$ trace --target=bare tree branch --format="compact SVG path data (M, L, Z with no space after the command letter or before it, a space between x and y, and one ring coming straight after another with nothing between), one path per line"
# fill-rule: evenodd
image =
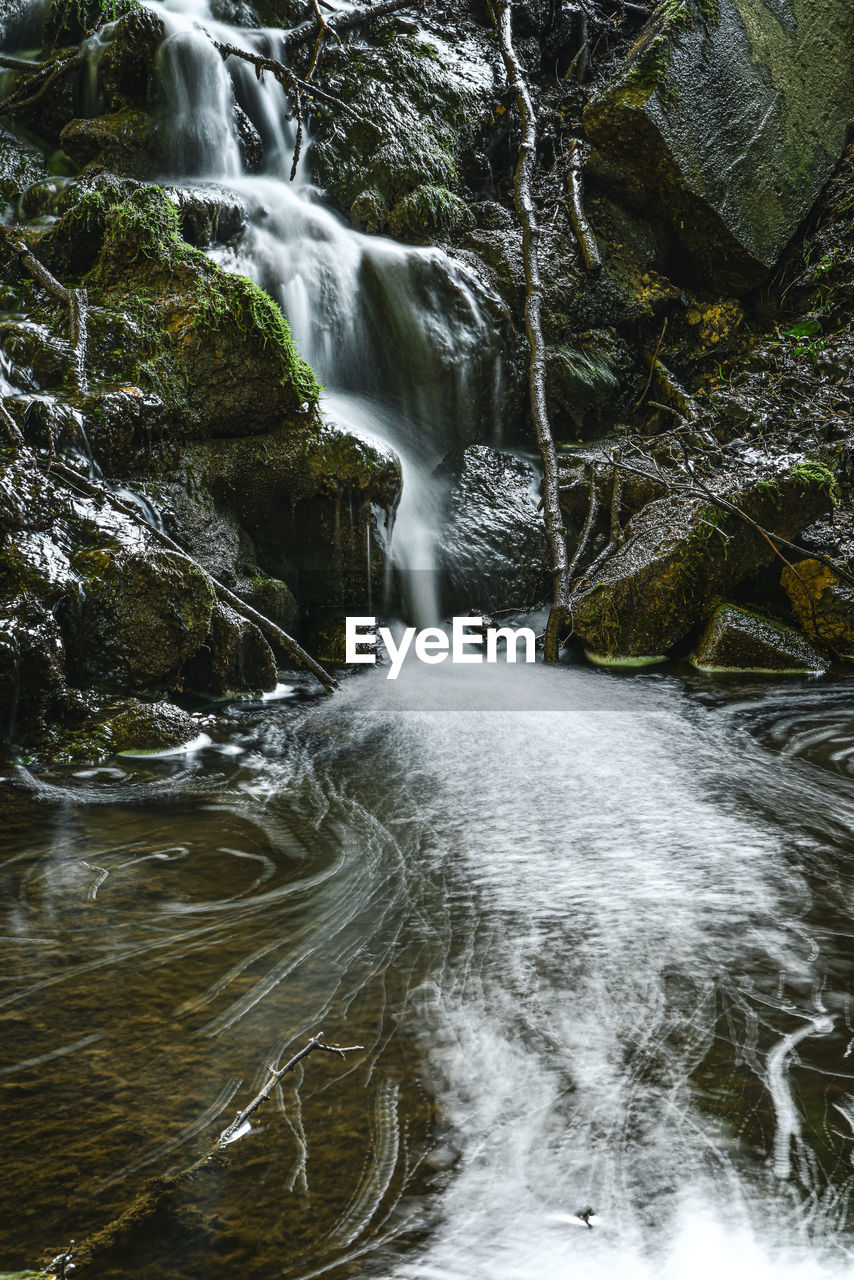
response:
M547 545L553 582L553 599L546 630L544 657L547 662L558 661L562 626L568 616L570 577L562 513L560 505L557 455L547 410L545 348L540 319L542 292L539 265L539 229L531 191L537 146L536 117L523 70L514 50L511 30L512 0L486 0L506 73L509 87L515 98L521 122L521 138L514 180L515 209L523 234L523 260L525 280L525 324L529 347L529 387L532 418L544 470L544 513Z

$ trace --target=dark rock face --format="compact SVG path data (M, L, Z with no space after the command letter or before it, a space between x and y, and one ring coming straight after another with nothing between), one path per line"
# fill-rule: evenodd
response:
M308 433L281 432L198 445L188 455L197 474L220 507L231 513L252 538L260 563L292 587L304 609L316 606L356 606L371 596L380 599L384 581L384 547L377 528L377 513L393 512L399 499L402 481L399 461L393 453L328 424L320 431Z
M185 668L185 677L189 686L200 691L218 695L243 690L273 690L277 682L277 666L269 645L256 625L244 619L229 605L219 602L214 607L208 634L202 647Z
M441 535L441 565L443 576L443 604L447 613L473 608L488 612L499 609L528 607L547 595L548 579L542 515L539 509L539 476L530 464L485 445L473 445L446 458L442 468L449 480L446 521Z
M629 55L621 77L590 103L585 113L586 132L594 145L590 168L603 183L636 207L667 220L701 277L735 293L758 284L801 224L841 155L854 108L854 9L848 0L782 0L772 5L763 0L687 0L683 5L663 4Z
M830 648L839 656L854 657L854 588L845 582L826 565L814 559L804 559L784 568L781 579L800 623L807 635L816 642Z
M799 632L777 621L731 605L723 605L715 612L698 645L692 661L698 669L711 672L762 672L784 674L807 673L823 673L828 667L827 661Z
M608 660L636 660L664 655L698 624L702 623L721 598L774 559L773 549L761 535L733 513L723 511L709 501L681 494L651 502L628 524L625 544L597 570L595 583L582 583L572 602L573 629L591 654ZM759 524L790 540L831 506L832 475L820 468L804 463L781 473L773 480L753 480L728 493L728 498Z
M34 596L27 595L0 605L0 741L26 741L43 730L45 718L60 712L67 700L63 666L64 650L60 630L53 616Z

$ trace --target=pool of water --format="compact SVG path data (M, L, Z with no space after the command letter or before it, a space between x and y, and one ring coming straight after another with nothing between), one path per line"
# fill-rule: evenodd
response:
M244 1139L86 1269L94 1277L388 1277L411 1280L637 1277L834 1277L850 1274L849 1192L854 1148L854 1020L852 1016L854 689L850 681L715 682L663 671L628 677L580 668L438 668L359 674L334 698L310 695L232 709L224 738L183 756L9 773L0 785L0 1090L5 1148L0 1168L0 1272L33 1264L106 1225L151 1178L192 1164L280 1063L321 1028L330 1040L366 1046L345 1061L316 1054L283 1081ZM598 1220L590 1230L574 1215L590 1206Z

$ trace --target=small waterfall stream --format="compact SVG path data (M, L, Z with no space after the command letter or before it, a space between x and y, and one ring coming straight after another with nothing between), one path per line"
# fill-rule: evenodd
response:
M314 1060L282 1086L229 1159L90 1272L97 1279L466 1280L844 1280L854 1259L854 967L851 960L854 707L850 684L706 682L668 670L623 679L598 670L519 667L407 668L396 683L369 671L331 700L296 688L280 701L233 708L227 730L180 756L11 772L0 780L0 1018L5 1129L0 1202L17 1206L2 1225L0 1272L17 1271L120 1215L149 1176L190 1164L267 1076L267 1067L319 1029L366 1045L347 1065ZM328 209L310 182L310 150L289 184L293 139L280 88L214 51L196 21L230 42L279 48L279 36L216 25L204 0L150 0L169 30L159 55L175 136L173 183L228 185L248 212L241 240L211 252L225 268L250 275L280 301L303 352L321 374L328 417L397 450L406 479L392 544L399 567L412 572L411 615L433 621L439 491L432 470L449 448L492 433L500 397L501 343L494 311L475 278L445 255L356 234ZM265 143L265 171L244 174L230 110L234 89ZM592 1231L576 1215L588 1205L598 1212Z
M302 353L326 389L324 410L340 427L393 448L403 464L403 494L394 524L392 556L402 575L409 614L422 625L439 620L435 546L441 510L441 493L431 473L449 449L497 435L501 399L503 338L499 328L499 306L472 273L439 250L412 248L354 231L326 206L310 179L311 147L305 148L294 183L289 181L296 127L287 117L285 94L270 75L259 82L252 67L232 57L226 65L198 24L222 41L285 59L281 31L250 32L214 22L204 0L169 0L151 5L165 21L167 33L159 51L158 66L168 107L174 162L173 182L193 179L228 186L242 201L249 223L236 244L212 249L211 254L225 269L249 276L280 303ZM264 142L263 172L245 175L233 119L233 100L239 100Z

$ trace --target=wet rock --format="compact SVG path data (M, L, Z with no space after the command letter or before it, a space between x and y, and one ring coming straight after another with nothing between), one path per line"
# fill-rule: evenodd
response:
M0 127L0 205L13 200L32 184L46 177L48 170L48 165L41 151L20 139L6 129Z
M247 172L253 173L259 170L263 162L264 155L263 144L261 136L246 113L236 102L233 111L235 130L243 164Z
M474 608L489 612L509 608L523 609L543 598L547 594L548 579L542 514L539 509L539 476L532 464L483 445L473 445L445 459L442 469L449 481L446 521L442 529L440 550L444 610L451 614Z
M700 670L711 672L762 672L783 674L824 673L828 667L828 662L801 633L778 621L733 605L723 605L715 612L697 646L691 662Z
M134 751L156 751L182 746L199 736L199 722L187 712L168 702L148 703L131 698L118 713L107 718L98 728L110 742L113 752Z
M359 225L373 224L385 230L385 213L397 208L396 225L405 236L422 236L425 218L431 222L453 214L460 226L468 219L449 196L456 191L465 150L477 119L484 114L484 76L491 82L489 58L460 38L456 50L435 38L422 39L388 29L366 34L366 40L340 48L327 48L324 59L327 88L347 101L360 115L383 125L380 137L346 116L337 115L334 130L319 139L312 151L313 170L318 180ZM448 193L440 200L424 195L429 190ZM405 199L419 187L425 190L412 202ZM467 39L484 41L475 28ZM372 211L368 215L368 192Z
M246 219L245 207L236 195L224 188L176 188L169 191L179 207L183 236L190 244L203 248L215 242L226 242L238 235L244 226Z
M844 581L828 566L810 557L785 567L782 573L782 583L790 599L795 613L805 633L816 642L847 658L854 658L854 587Z
M662 4L630 53L619 77L591 101L584 114L586 132L593 144L589 170L628 204L662 218L671 226L699 275L722 290L745 291L759 283L801 224L841 156L854 105L854 74L850 53L854 36L854 12L848 0L829 0L817 7L811 0L779 0L773 5L744 0L687 0L682 5Z
M209 632L202 647L185 668L185 679L190 688L215 695L244 691L273 690L277 682L277 665L271 649L258 627L240 616L233 607L218 601L214 608Z
M38 390L57 387L71 377L74 366L74 354L70 343L64 339L58 339L46 326L37 324L30 320L7 320L0 323L0 344L5 355L22 373L22 380L29 384L29 389Z
M723 597L774 559L774 553L768 542L742 519L707 500L685 495L674 495L649 503L627 526L625 543L596 572L596 582L582 582L572 601L573 629L591 655L609 661L636 661L663 656L703 620ZM812 463L800 463L778 473L774 479L751 479L729 487L726 496L756 522L790 540L831 507L832 475Z
M371 595L380 599L384 575L384 544L380 529L385 513L395 510L402 486L399 459L391 452L329 424L321 430L273 433L194 446L188 453L193 469L222 509L232 512L253 540L259 560L270 573L288 582L302 604L362 603Z
M67 695L63 666L64 650L59 628L51 612L30 594L0 602L0 742L28 742L43 735L47 722L63 704Z
M254 550L248 537L232 513L219 507L206 489L199 485L185 485L175 482L153 482L144 486L145 494L150 497L164 524L166 531L192 555L204 569L228 587L235 586L242 565L254 560Z
M64 612L63 627L70 664L80 679L137 691L177 688L184 663L199 651L208 633L216 597L207 575L172 554L158 550L136 551L100 549L80 552L73 563L82 580L80 599L75 609Z

